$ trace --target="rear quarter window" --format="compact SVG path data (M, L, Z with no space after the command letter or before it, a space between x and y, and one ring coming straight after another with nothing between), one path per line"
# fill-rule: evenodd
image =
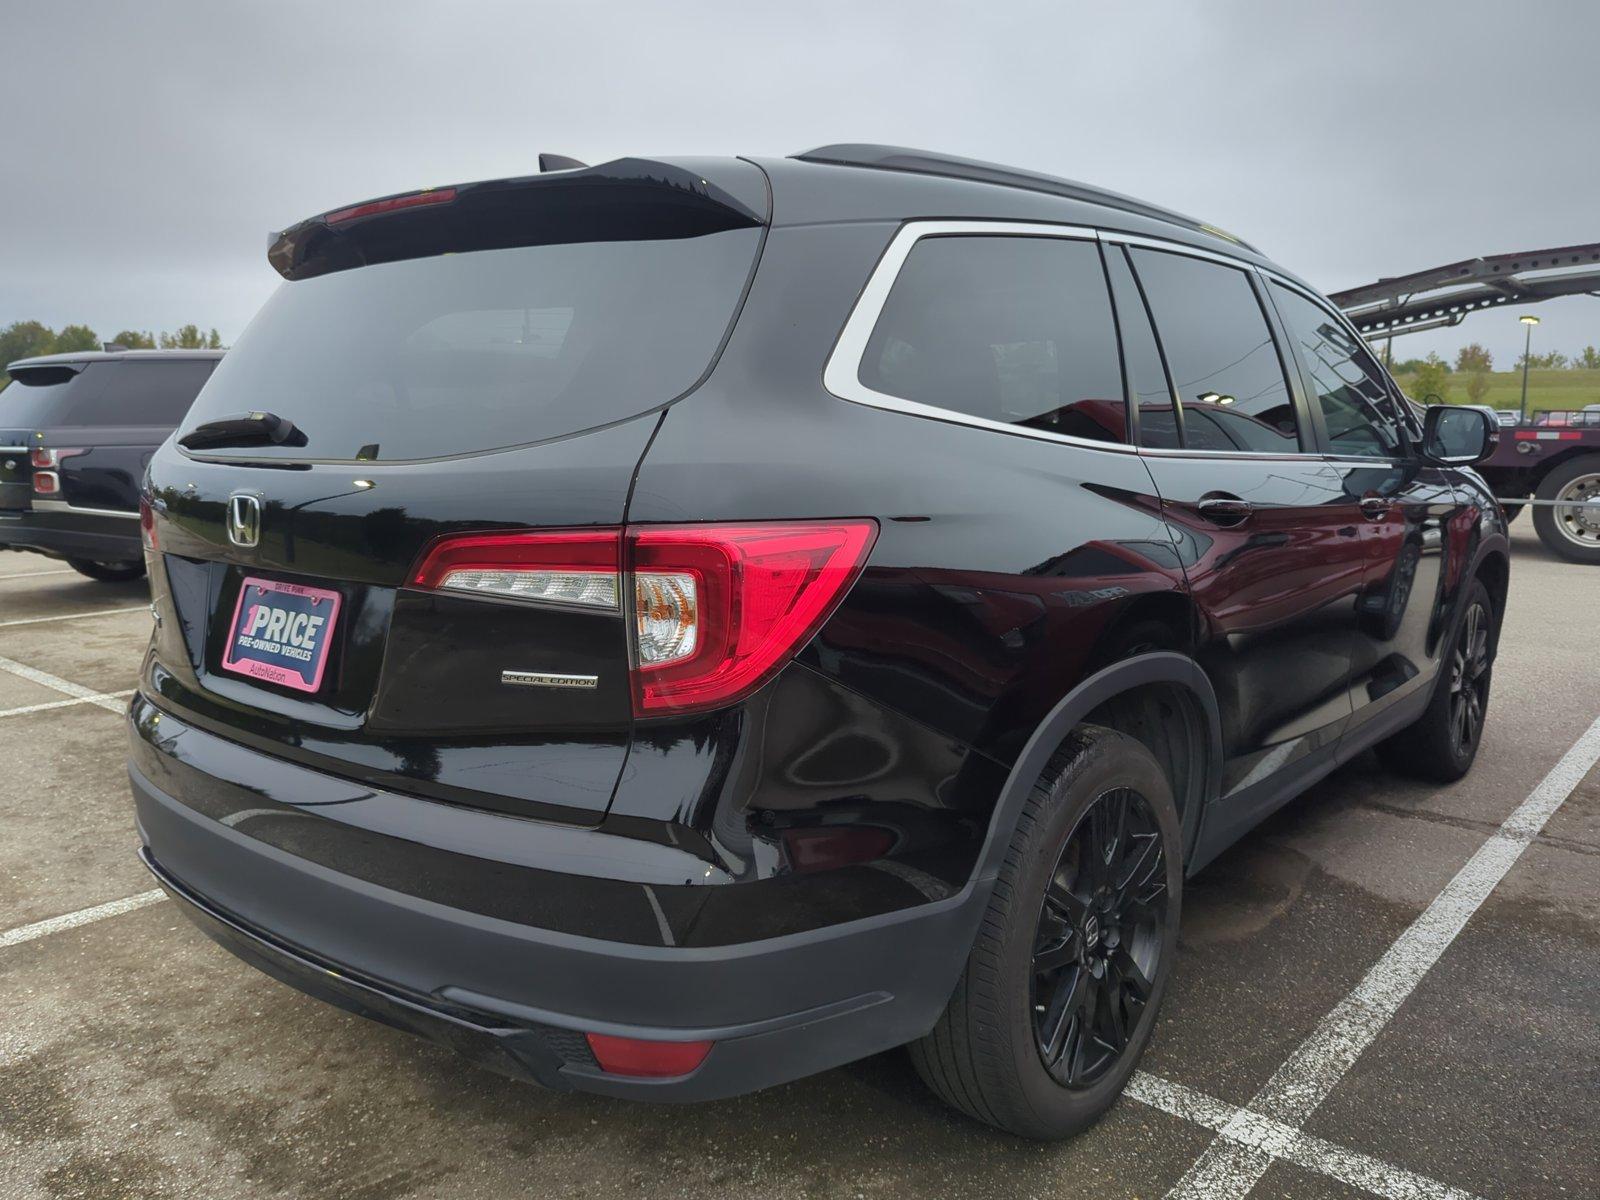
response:
M1099 249L1093 242L1063 238L985 235L925 237L914 245L890 291L859 364L859 382L878 393L990 421L1097 441L1123 442L1126 434L1126 410L1116 330Z

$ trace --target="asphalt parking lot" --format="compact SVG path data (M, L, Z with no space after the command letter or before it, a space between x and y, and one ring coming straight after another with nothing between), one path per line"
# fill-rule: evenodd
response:
M1387 778L1369 757L1348 766L1267 822L1190 885L1173 990L1142 1073L1102 1126L1069 1144L1044 1147L1002 1137L948 1112L922 1090L903 1054L891 1054L751 1097L698 1107L652 1107L541 1092L479 1071L434 1047L307 999L230 958L163 903L137 859L123 767L122 712L150 626L143 585L97 585L38 555L0 554L0 1162L0 1197L498 1197L502 1196L1043 1197L1592 1197L1600 1194L1600 654L1600 571L1551 559L1524 520L1515 525L1513 583L1483 750L1469 779L1444 789Z

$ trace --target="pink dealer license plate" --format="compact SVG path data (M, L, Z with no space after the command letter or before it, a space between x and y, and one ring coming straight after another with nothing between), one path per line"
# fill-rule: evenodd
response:
M230 628L229 642L221 662L224 670L305 692L317 691L323 678L341 596L333 590L249 577L244 579Z

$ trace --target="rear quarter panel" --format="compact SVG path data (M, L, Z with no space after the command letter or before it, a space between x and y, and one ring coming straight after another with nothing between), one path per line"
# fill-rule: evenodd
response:
M827 393L821 373L839 330L893 226L856 224L774 229L744 314L715 374L698 392L670 408L641 465L629 509L629 523L873 517L881 530L861 579L798 659L734 718L641 722L612 815L660 816L767 840L772 869L783 869L783 848L770 830L803 821L881 822L907 835L895 847L944 846L937 871L930 856L915 865L957 883L970 869L1007 770L1045 714L1076 684L1118 653L1119 639L1148 614L1184 612L1182 572L1146 468L1136 455L982 430L856 404ZM832 714L828 720L755 719L795 694L802 674L816 677ZM656 784L671 775L670 801Z

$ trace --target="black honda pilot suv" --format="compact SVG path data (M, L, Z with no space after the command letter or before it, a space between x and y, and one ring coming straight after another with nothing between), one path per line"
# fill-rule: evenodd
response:
M888 147L843 144L784 159L628 159L361 202L293 225L269 249L283 283L219 366L148 472L145 537L157 622L130 717L131 776L145 863L197 924L250 964L339 1006L447 1043L487 1066L552 1087L641 1099L702 1100L772 1085L905 1044L932 1089L971 1116L1028 1137L1079 1131L1110 1106L1143 1052L1173 971L1183 882L1269 813L1363 749L1437 781L1464 775L1479 745L1509 570L1503 515L1469 465L1490 451L1499 426L1480 409L1433 408L1419 422L1347 321L1310 287L1218 229L1126 197L1030 172Z

